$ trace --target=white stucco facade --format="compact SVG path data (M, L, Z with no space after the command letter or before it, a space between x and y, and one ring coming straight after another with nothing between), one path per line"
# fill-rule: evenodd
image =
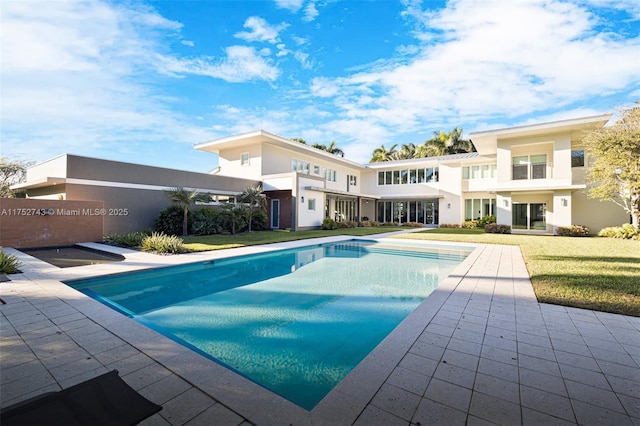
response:
M382 222L417 222L429 226L457 224L489 214L496 215L497 223L511 226L514 232L541 233L555 233L558 228L578 224L587 226L595 232L605 226L618 225L628 220L624 211L612 203L604 203L587 197L586 170L589 164L580 141L584 130L607 124L612 114L473 133L470 136L478 152L474 153L365 164L360 164L261 130L198 144L194 148L219 155L217 175L263 180L265 193L280 197L290 195L291 211L291 229L318 228L326 216L339 220L376 220Z

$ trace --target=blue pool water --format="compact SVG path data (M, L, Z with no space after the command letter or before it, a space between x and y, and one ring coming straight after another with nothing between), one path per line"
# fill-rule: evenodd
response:
M404 249L384 244L354 240L186 265L66 282L71 286L221 363L306 409L311 409L407 316L470 252L469 248L439 249L415 247Z

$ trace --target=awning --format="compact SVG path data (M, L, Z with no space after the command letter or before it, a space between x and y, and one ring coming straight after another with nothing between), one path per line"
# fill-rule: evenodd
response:
M382 198L376 195L364 194L355 193L325 188L311 186L307 186L303 189L314 191L335 195L343 197L373 199L377 200Z

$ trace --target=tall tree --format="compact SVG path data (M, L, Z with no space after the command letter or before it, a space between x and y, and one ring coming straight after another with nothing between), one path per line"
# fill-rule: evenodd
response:
M640 225L640 107L632 107L621 111L621 117L613 126L605 126L588 132L583 140L588 154L589 164L587 175L591 187L588 192L590 197L611 201L623 208L631 216L633 226L638 230Z
M0 198L15 198L18 193L10 188L13 185L19 183L24 182L26 178L26 171L28 167L32 166L34 162L19 160L12 160L7 157L3 156L0 159Z
M238 202L244 203L248 205L248 209L247 213L248 219L248 231L251 232L252 230L252 217L254 212L254 208L262 210L266 210L266 197L264 196L262 187L258 185L258 186L246 188L238 197Z
M397 144L392 145L388 150L383 144L374 150L371 158L370 163L378 162L389 161L397 151L396 150Z
M419 150L421 155L426 157L447 155L471 152L475 152L475 148L470 140L462 138L462 128L456 127L449 132L441 131L434 131L432 138L424 142L424 143Z
M188 214L190 207L199 201L204 202L210 201L211 199L210 195L200 193L196 190L187 190L181 187L176 187L169 190L162 191L169 200L183 208L183 214L182 235L185 236L188 234Z
M344 151L338 147L335 141L332 141L329 146L324 145L324 144L315 143L311 146L313 147L322 150L331 154L336 155L343 157L344 157Z

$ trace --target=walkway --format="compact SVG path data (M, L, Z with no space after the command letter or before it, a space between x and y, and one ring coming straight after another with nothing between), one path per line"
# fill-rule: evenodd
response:
M500 425L583 424L640 425L640 318L541 304L536 301L523 259L517 246L479 246L470 257L310 413L302 409L64 285L58 280L226 256L225 251L166 257L126 251L127 261L115 264L58 269L21 254L26 264L25 273L11 276L12 282L0 283L1 338L0 343L0 406L4 407L40 393L65 388L114 369L139 393L164 406L161 412L141 423L145 425L413 425L446 424ZM304 244L300 242L232 250L234 254L267 250Z

